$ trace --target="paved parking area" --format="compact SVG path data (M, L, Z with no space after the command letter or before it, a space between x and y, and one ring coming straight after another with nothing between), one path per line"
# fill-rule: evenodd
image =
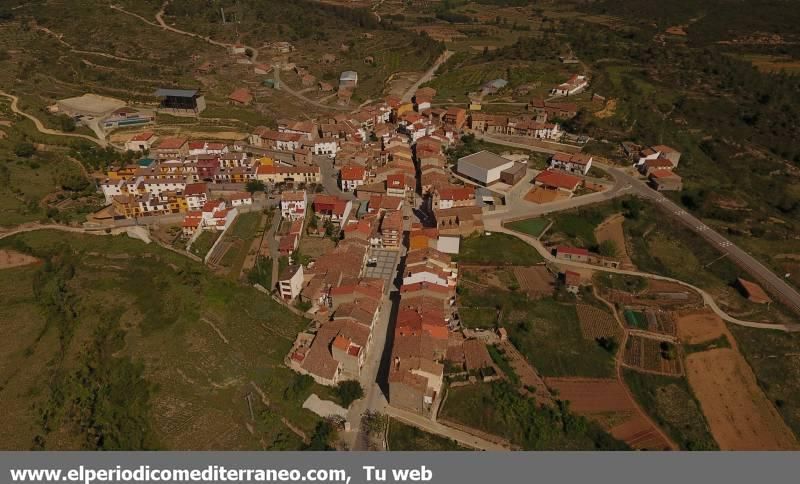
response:
M373 258L377 259L377 264L373 267L365 266L363 276L369 278L381 278L391 282L395 275L395 268L399 255L399 250L381 249L374 248L369 251L368 258Z

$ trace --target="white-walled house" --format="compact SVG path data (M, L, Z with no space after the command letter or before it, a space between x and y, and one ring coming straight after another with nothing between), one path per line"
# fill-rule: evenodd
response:
M150 149L154 143L158 138L154 133L149 131L147 132L139 133L132 137L125 145L126 149L132 151L145 151Z
M312 146L312 153L315 155L327 155L333 159L338 151L338 143L336 139L332 138L320 138L315 140Z
M278 279L278 287L281 298L285 300L294 300L300 293L303 287L304 275L303 266L299 264L295 265L290 265L284 268Z
M552 155L549 163L551 168L557 169L571 173L577 174L586 175L590 169L593 159L591 155L580 153L569 154L559 152Z
M565 82L555 87L551 91L552 96L559 96L563 97L576 94L584 90L588 85L588 81L586 77L582 75L575 74Z
M282 193L280 202L281 214L284 219L294 220L305 217L307 206L307 193L304 191L288 191Z

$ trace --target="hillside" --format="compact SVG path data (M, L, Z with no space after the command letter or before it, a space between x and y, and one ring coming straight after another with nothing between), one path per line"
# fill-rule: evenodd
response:
M5 296L0 316L3 334L16 336L3 339L0 363L0 408L5 416L0 436L4 449L118 449L229 450L300 449L304 444L300 434L312 435L318 418L299 406L313 389L295 382L296 376L281 363L297 331L306 323L259 292L212 275L207 269L178 255L125 237L83 236L41 231L2 240L2 245L29 253L40 259L38 264L0 270L0 287ZM251 400L255 419L251 420L247 398Z

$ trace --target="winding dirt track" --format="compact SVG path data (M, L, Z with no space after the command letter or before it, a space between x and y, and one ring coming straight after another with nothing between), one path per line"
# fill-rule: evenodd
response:
M109 144L96 138L86 135L74 133L68 133L61 131L52 129L45 127L39 119L19 109L18 104L19 98L16 96L0 90L0 96L1 96L11 99L11 111L25 117L32 121L38 131L45 134L83 139L89 141L102 147L107 147Z

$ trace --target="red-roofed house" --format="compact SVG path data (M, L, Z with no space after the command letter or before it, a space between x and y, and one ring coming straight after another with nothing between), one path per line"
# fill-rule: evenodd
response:
M341 168L339 177L340 181L340 186L342 190L347 192L356 190L358 186L364 185L366 178L366 171L363 167L348 165Z
M207 201L208 192L207 183L194 183L192 184L187 184L184 189L183 194L189 211L194 211L200 210Z
M230 202L231 206L236 207L244 205L253 205L253 198L251 194L247 192L236 192L228 197L228 201Z
M534 179L534 184L548 190L559 190L565 192L571 193L579 187L583 180L575 176L550 170L546 170L539 173Z
M591 167L593 157L590 155L580 153L570 154L557 152L552 156L549 163L551 168L558 169L568 172L577 174L586 175Z
M766 293L758 284L741 278L737 278L736 285L745 297L752 302L760 304L765 304L771 302L771 298Z
M307 193L304 191L286 191L281 194L280 205L282 217L287 219L294 220L304 217L307 209Z
M382 211L397 211L401 209L403 204L403 199L401 198L381 195L374 195L369 198L367 209L367 213L378 213Z
M386 192L387 196L404 198L408 190L412 188L408 179L405 174L389 174L386 179Z
M146 132L140 133L133 136L130 140L126 142L125 146L127 150L134 151L142 151L149 150L158 137L152 132L148 131Z
M648 177L650 186L658 191L678 191L682 190L682 178L671 170L654 170L650 172Z
M332 222L344 225L347 220L352 209L352 202L343 200L335 196L327 195L317 195L314 200L312 207L315 213L319 216L325 219L330 219Z
M475 191L474 187L468 186L449 185L434 191L432 199L434 209L447 209L457 207L476 206L476 200Z
M565 287L567 291L574 294L578 294L580 287L581 281L581 277L580 273L572 271L564 271L564 279Z
M590 253L587 249L581 248L563 246L559 246L556 250L556 258L559 259L580 262L588 262L590 257Z
M152 148L150 154L154 157L160 159L175 159L183 157L188 154L188 144L186 138L164 138Z
M665 158L646 159L643 163L639 165L639 171L643 174L647 176L654 171L669 171L673 170L674 166L672 162Z
M398 211L392 211L385 214L381 223L381 234L382 242L384 247L393 248L399 247L402 241L403 223L403 219L402 212Z
M248 88L241 87L234 90L227 98L235 104L244 105L248 105L252 102L253 98L252 94Z
M202 212L198 210L187 212L182 223L182 231L185 236L192 236L198 229L199 231L202 221Z

